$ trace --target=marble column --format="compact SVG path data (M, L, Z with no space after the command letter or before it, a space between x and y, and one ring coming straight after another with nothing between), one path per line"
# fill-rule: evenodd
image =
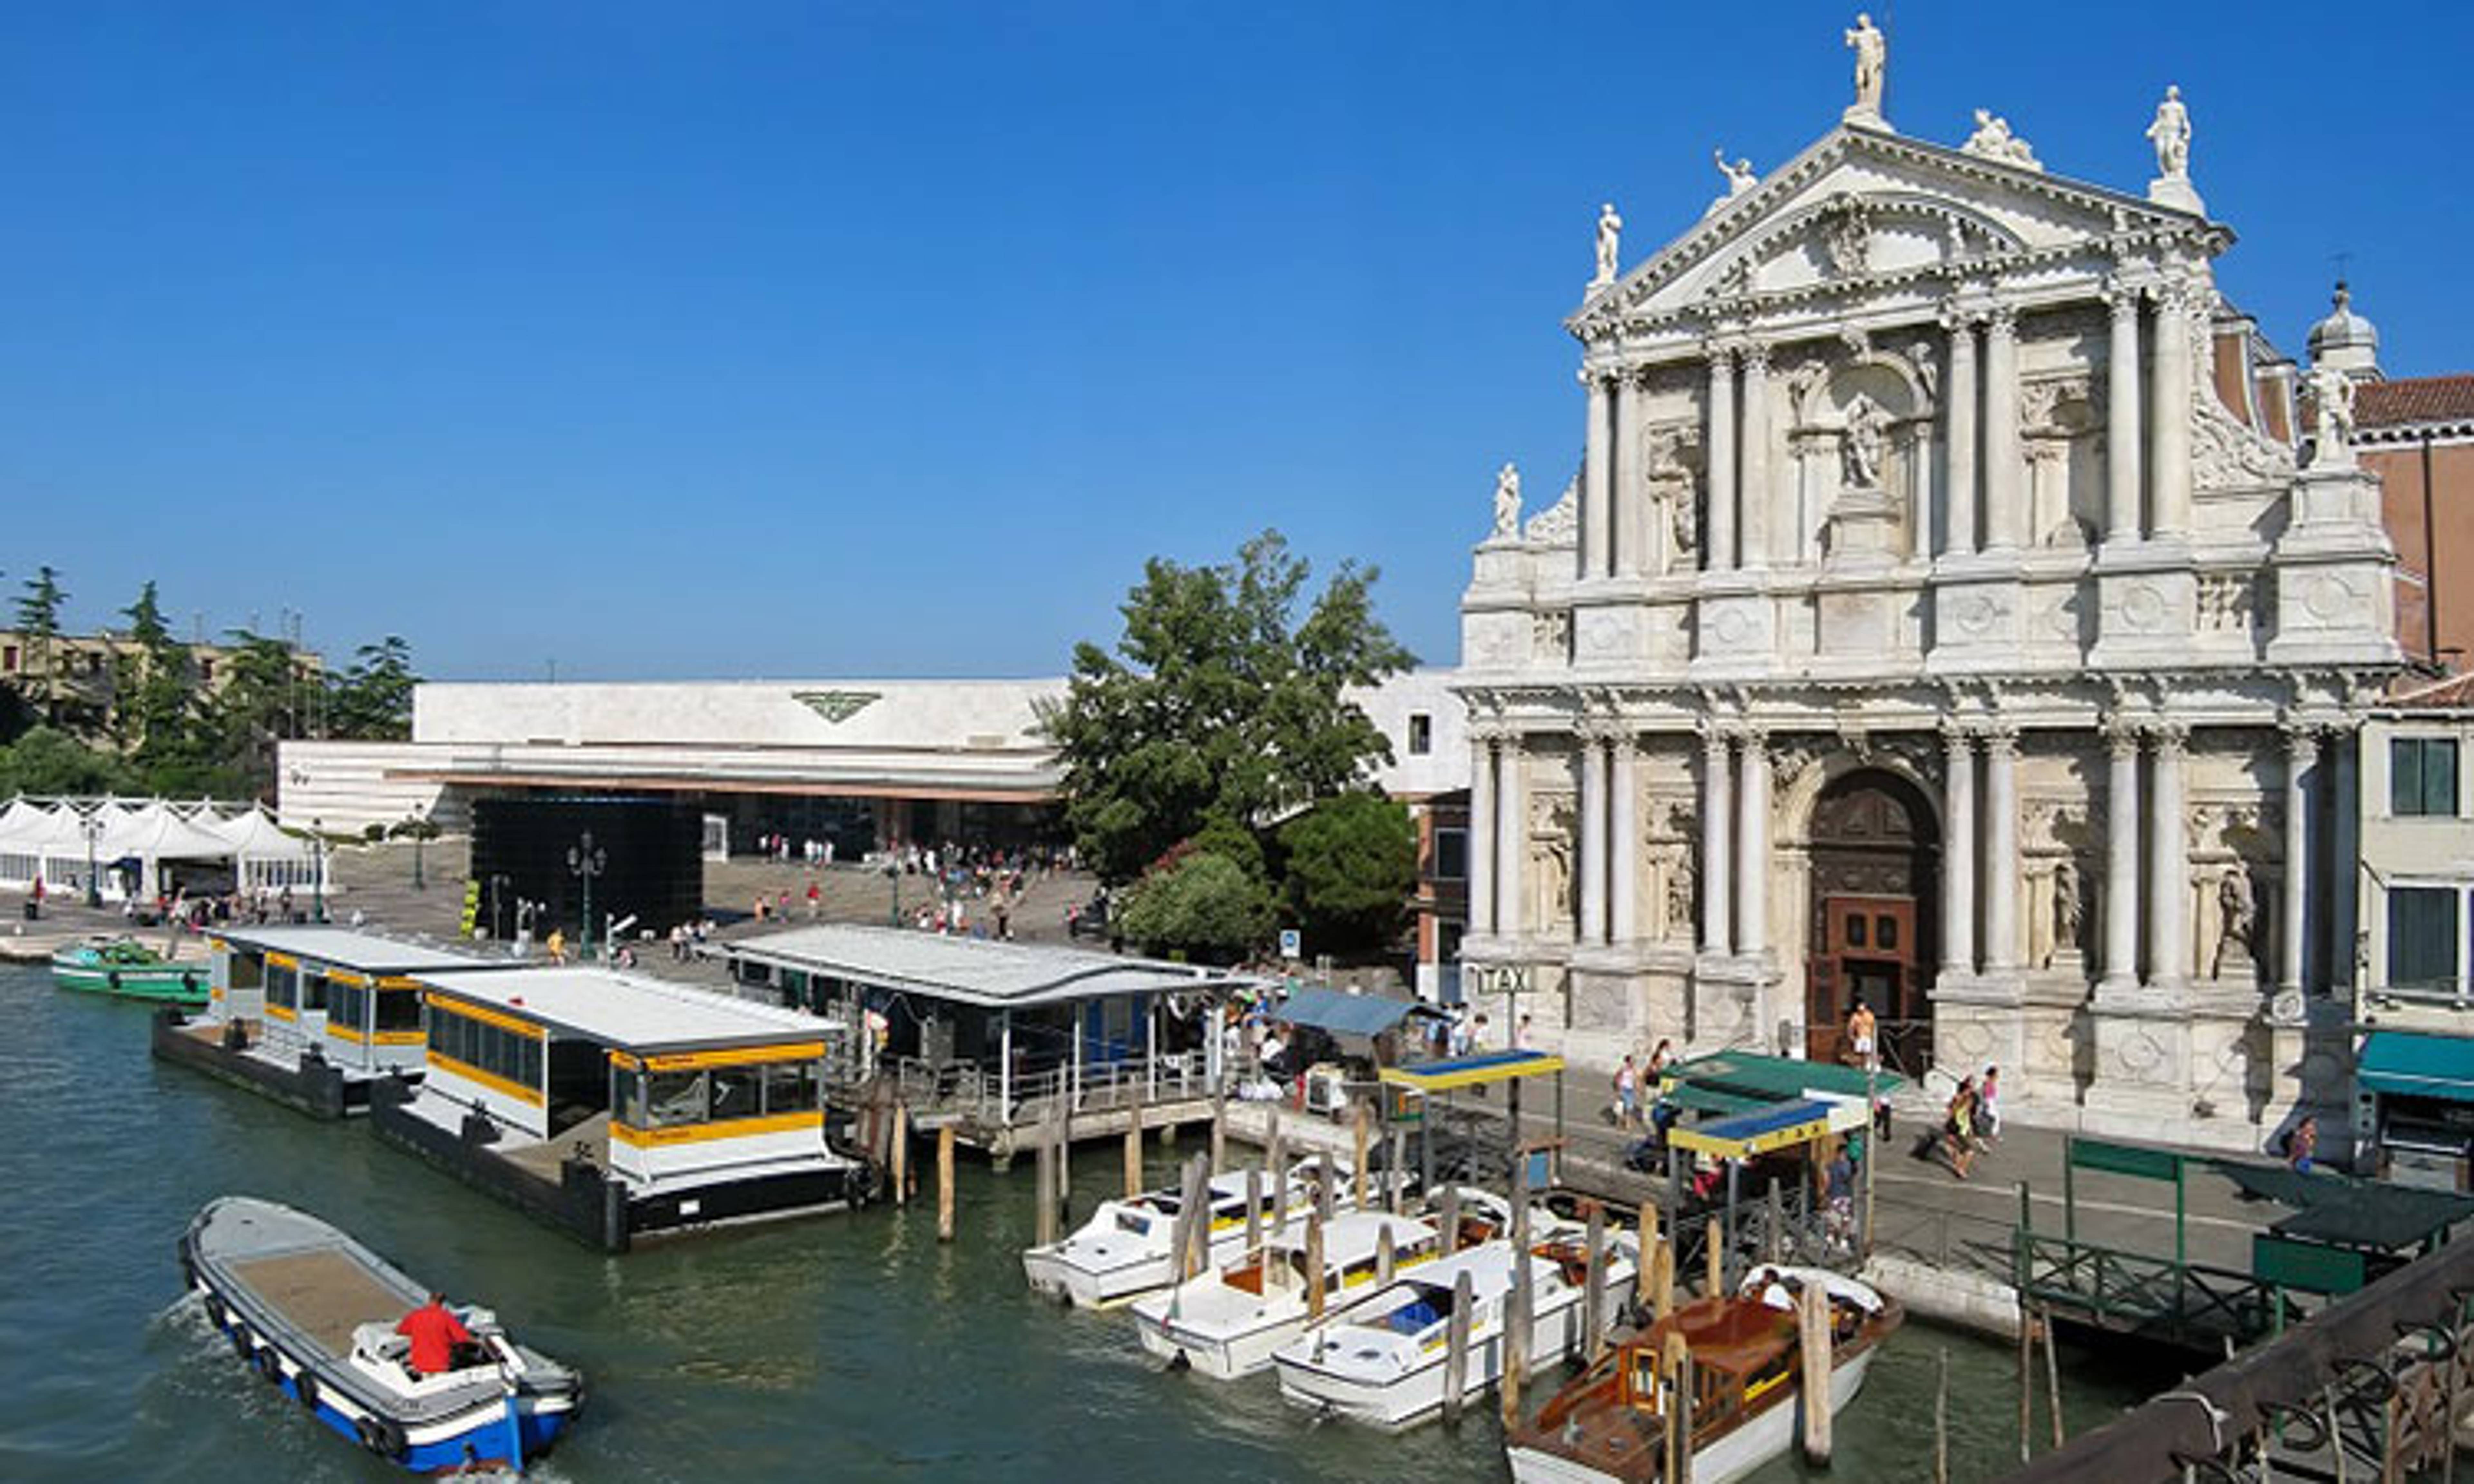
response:
M2015 313L2004 305L1992 311L1987 328L1984 363L1985 388L1983 436L1984 526L1987 549L2007 550L2020 546L2025 523L2025 500L2021 486L2024 464L2021 448L2019 388Z
M1613 438L1609 570L1616 576L1637 576L1645 569L1646 515L1640 436L1638 421L1643 395L1636 374L1628 370L1617 376L1613 391Z
M2109 770L2105 805L2107 850L2101 912L2103 920L2103 981L2124 991L2139 983L2138 962L2139 817L2140 735L2123 727L2108 732Z
M2134 543L2140 539L2144 526L2140 379L2140 296L2137 291L2117 287L2108 294L2111 325L2107 375L2107 541Z
M1977 893L1974 879L1977 835L1976 823L1974 739L1955 729L1945 733L1946 826L1942 877L1943 977L1972 976L1976 966L1975 934Z
M2332 993L2354 986L2357 976L2356 956L2361 926L2357 899L2359 868L2359 819L2361 808L2357 779L2359 733L2334 732L2327 741L2328 791L2331 796L2328 956L2328 981Z
M1701 853L1699 876L1703 953L1720 956L1733 954L1731 893L1731 840L1734 828L1729 741L1724 734L1711 730L1704 738L1701 787Z
M1770 560L1771 442L1768 385L1769 352L1767 346L1753 344L1743 351L1740 467L1740 565L1751 570L1765 567Z
M1943 318L1950 334L1950 361L1944 430L1945 445L1944 501L1946 506L1944 552L1951 555L1972 555L1976 547L1977 455L1977 366L1974 323L1967 316L1947 312Z
M1627 726L1612 741L1610 853L1612 866L1610 931L1613 943L1629 946L1637 941L1638 865L1641 849L1637 811L1637 746L1634 735Z
M1611 422L1612 376L1594 370L1582 372L1587 391L1588 421L1578 544L1579 578L1595 578L1605 572L1611 529L1612 474L1614 458Z
M1525 751L1520 733L1511 732L1502 738L1499 750L1499 773L1497 786L1496 933L1505 938L1518 938L1526 933L1526 905L1523 890L1528 850L1527 793L1525 783Z
M2192 527L2191 434L2194 368L2190 289L2174 284L2163 295L2156 319L2154 365L2150 381L2149 427L2151 472L2149 491L2152 534L2158 539L2188 537Z
M2148 826L2150 850L2148 868L2147 933L2148 983L2152 990L2179 990L2190 976L2188 918L2192 909L2184 811L2184 774L2188 735L2182 728L2169 726L2159 730L2152 771Z
M1472 764L1468 833L1467 896L1471 936L1486 936L1495 932L1495 836L1497 826L1494 779L1494 743L1482 735L1471 741Z
M2023 887L2018 848L2017 739L2015 732L2006 729L1994 730L1986 740L1985 880L1983 886L1985 931L1984 961L1987 973L2016 973L2022 965L2018 905Z
M1712 346L1710 349L1707 451L1708 510L1704 544L1708 571L1732 571L1736 563L1735 478L1735 404L1734 379L1734 351L1729 347Z
M1577 860L1580 922L1578 942L1584 945L1604 943L1607 931L1606 887L1608 760L1605 740L1586 730L1580 734L1579 817Z
M2287 731L2283 877L2277 909L2280 945L2279 964L2282 990L2298 994L2304 991L2307 903L2311 900L2308 844L2308 774L2316 759L2318 744L2311 730L2296 726Z
M1736 916L1735 951L1743 957L1755 957L1765 951L1768 909L1769 830L1773 771L1764 734L1756 730L1745 735L1742 754L1736 865Z

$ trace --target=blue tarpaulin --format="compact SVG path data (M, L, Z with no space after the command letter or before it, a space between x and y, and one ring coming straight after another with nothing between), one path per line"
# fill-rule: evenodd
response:
M1372 1037L1392 1029L1404 1018L1426 1009L1418 1001L1376 994L1353 994L1308 986L1293 991L1273 1012L1277 1018L1295 1025L1318 1028L1335 1035Z

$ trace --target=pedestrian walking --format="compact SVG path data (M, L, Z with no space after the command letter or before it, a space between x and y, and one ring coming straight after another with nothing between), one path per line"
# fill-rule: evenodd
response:
M2318 1133L2316 1116L2306 1114L2288 1137L2287 1153L2290 1165L2296 1173L2309 1174L2315 1170Z
M1984 1139L1998 1141L2001 1134L2001 1118L1998 1102L1999 1094L1998 1085L1999 1067L1988 1064L1978 1087L1978 1131Z
M1614 1111L1616 1127L1628 1130L1635 1126L1638 1094L1638 1072L1634 1056L1627 1053L1613 1076Z
M1962 1081L1947 1106L1942 1139L1951 1168L1959 1179L1966 1180L1977 1151L1977 1124L1979 1109L1976 1080L1971 1076Z

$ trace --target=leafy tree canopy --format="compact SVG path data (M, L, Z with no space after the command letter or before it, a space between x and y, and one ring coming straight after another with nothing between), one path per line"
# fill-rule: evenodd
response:
M128 766L113 755L85 747L68 734L48 727L36 726L0 753L0 799L20 793L36 795L94 795L130 791L136 780Z
M1281 826L1278 839L1285 855L1285 901L1315 951L1349 952L1387 947L1399 933L1417 877L1417 836L1414 823L1405 805L1369 791L1350 791L1321 801Z
M1235 961L1263 943L1271 932L1274 908L1268 889L1237 863L1221 854L1194 850L1146 874L1126 892L1118 923L1126 937L1151 952L1216 962Z
M1392 755L1382 733L1345 693L1408 668L1415 660L1371 612L1376 569L1345 562L1298 618L1311 569L1274 531L1247 541L1231 563L1193 568L1153 558L1121 608L1126 627L1113 653L1087 641L1077 646L1067 696L1042 718L1065 767L1066 814L1083 855L1111 882L1125 882L1215 819L1253 826L1358 783L1370 766Z

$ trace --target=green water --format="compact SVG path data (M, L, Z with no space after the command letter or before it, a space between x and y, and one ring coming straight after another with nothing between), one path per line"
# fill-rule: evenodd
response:
M1498 1431L1487 1421L1389 1438L1285 1407L1269 1376L1232 1387L1160 1372L1134 1345L1125 1318L1070 1313L1027 1297L1015 1255L1029 1237L1028 1162L1005 1177L964 1161L957 1242L937 1244L932 1209L878 1209L656 1246L617 1259L595 1256L380 1144L360 1125L327 1126L148 1056L146 1008L53 991L41 970L0 967L0 1479L398 1478L253 1380L180 1294L173 1243L200 1205L236 1191L293 1203L349 1229L422 1280L495 1308L524 1340L586 1371L592 1391L580 1424L544 1472L571 1481L782 1478L1054 1480L1491 1480L1505 1477ZM1992 1478L2016 1460L2016 1395L2007 1349L1911 1326L1880 1356L1863 1398L1841 1419L1836 1480L1928 1478L1937 1352L1950 1352L1953 1476ZM2133 1398L2126 1379L2089 1380L2090 1357L2065 1352L2073 1426L2087 1426ZM1106 1192L1119 1163L1096 1152L1077 1161L1078 1210ZM1784 1462L1758 1477L1796 1478Z

